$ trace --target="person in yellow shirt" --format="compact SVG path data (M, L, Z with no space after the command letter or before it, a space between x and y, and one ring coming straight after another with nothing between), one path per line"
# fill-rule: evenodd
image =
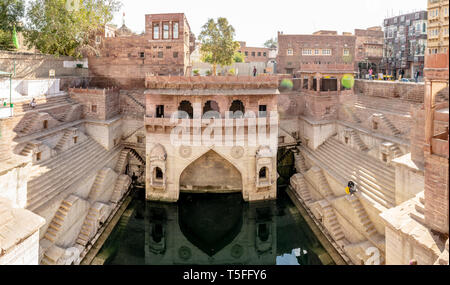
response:
M355 185L354 182L350 181L349 180L348 185L345 189L346 194L349 195L353 196L354 193L356 193Z

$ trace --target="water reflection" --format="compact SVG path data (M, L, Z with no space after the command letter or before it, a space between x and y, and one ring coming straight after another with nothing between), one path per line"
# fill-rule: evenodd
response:
M135 196L115 228L94 260L98 264L132 264L163 265L182 264L219 265L224 264L247 265L289 265L334 264L330 257L320 244L300 214L285 193L279 193L276 201L253 203L244 203L241 194L182 194L177 204L145 202L142 193L134 192Z
M178 204L147 203L146 211L145 248L145 264L257 264L266 265L275 264L276 252L276 216L274 215L276 206L274 201L248 204L243 202L240 195L182 195Z

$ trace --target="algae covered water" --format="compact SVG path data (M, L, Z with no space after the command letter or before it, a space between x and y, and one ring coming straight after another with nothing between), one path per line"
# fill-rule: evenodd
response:
M311 265L334 264L333 260L321 245L295 206L284 192L280 190L276 201L249 203L243 202L241 194L181 194L178 203L173 204L148 202L144 200L143 190L134 189L132 193L133 200L129 205L94 260L95 264L136 265L273 265Z

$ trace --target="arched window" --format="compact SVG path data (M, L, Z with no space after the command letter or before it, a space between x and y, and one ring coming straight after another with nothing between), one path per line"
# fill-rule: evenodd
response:
M47 129L48 127L48 122L49 121L45 120L43 122L43 129Z
M229 111L231 111L233 114L233 118L241 118L244 116L245 112L245 108L243 102L239 100L234 100L231 105Z
M260 169L259 174L259 178L262 179L266 179L267 177L267 167L264 167Z
M155 170L155 180L162 180L163 178L163 174L162 170L158 167L156 167Z
M178 118L182 119L184 118L188 118L192 119L193 117L193 109L192 104L188 101L185 100L181 101L178 107Z
M220 111L219 106L217 102L212 100L208 100L204 105L203 110L203 116L208 118L213 118L211 117L220 118ZM206 113L206 116L205 115Z

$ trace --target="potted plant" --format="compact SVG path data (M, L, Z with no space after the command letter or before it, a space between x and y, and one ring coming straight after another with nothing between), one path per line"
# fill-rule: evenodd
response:
M207 76L211 76L212 72L209 70L207 70L206 73Z
M199 75L199 71L200 70L197 69L193 70L194 77L195 76L199 76L200 74Z

